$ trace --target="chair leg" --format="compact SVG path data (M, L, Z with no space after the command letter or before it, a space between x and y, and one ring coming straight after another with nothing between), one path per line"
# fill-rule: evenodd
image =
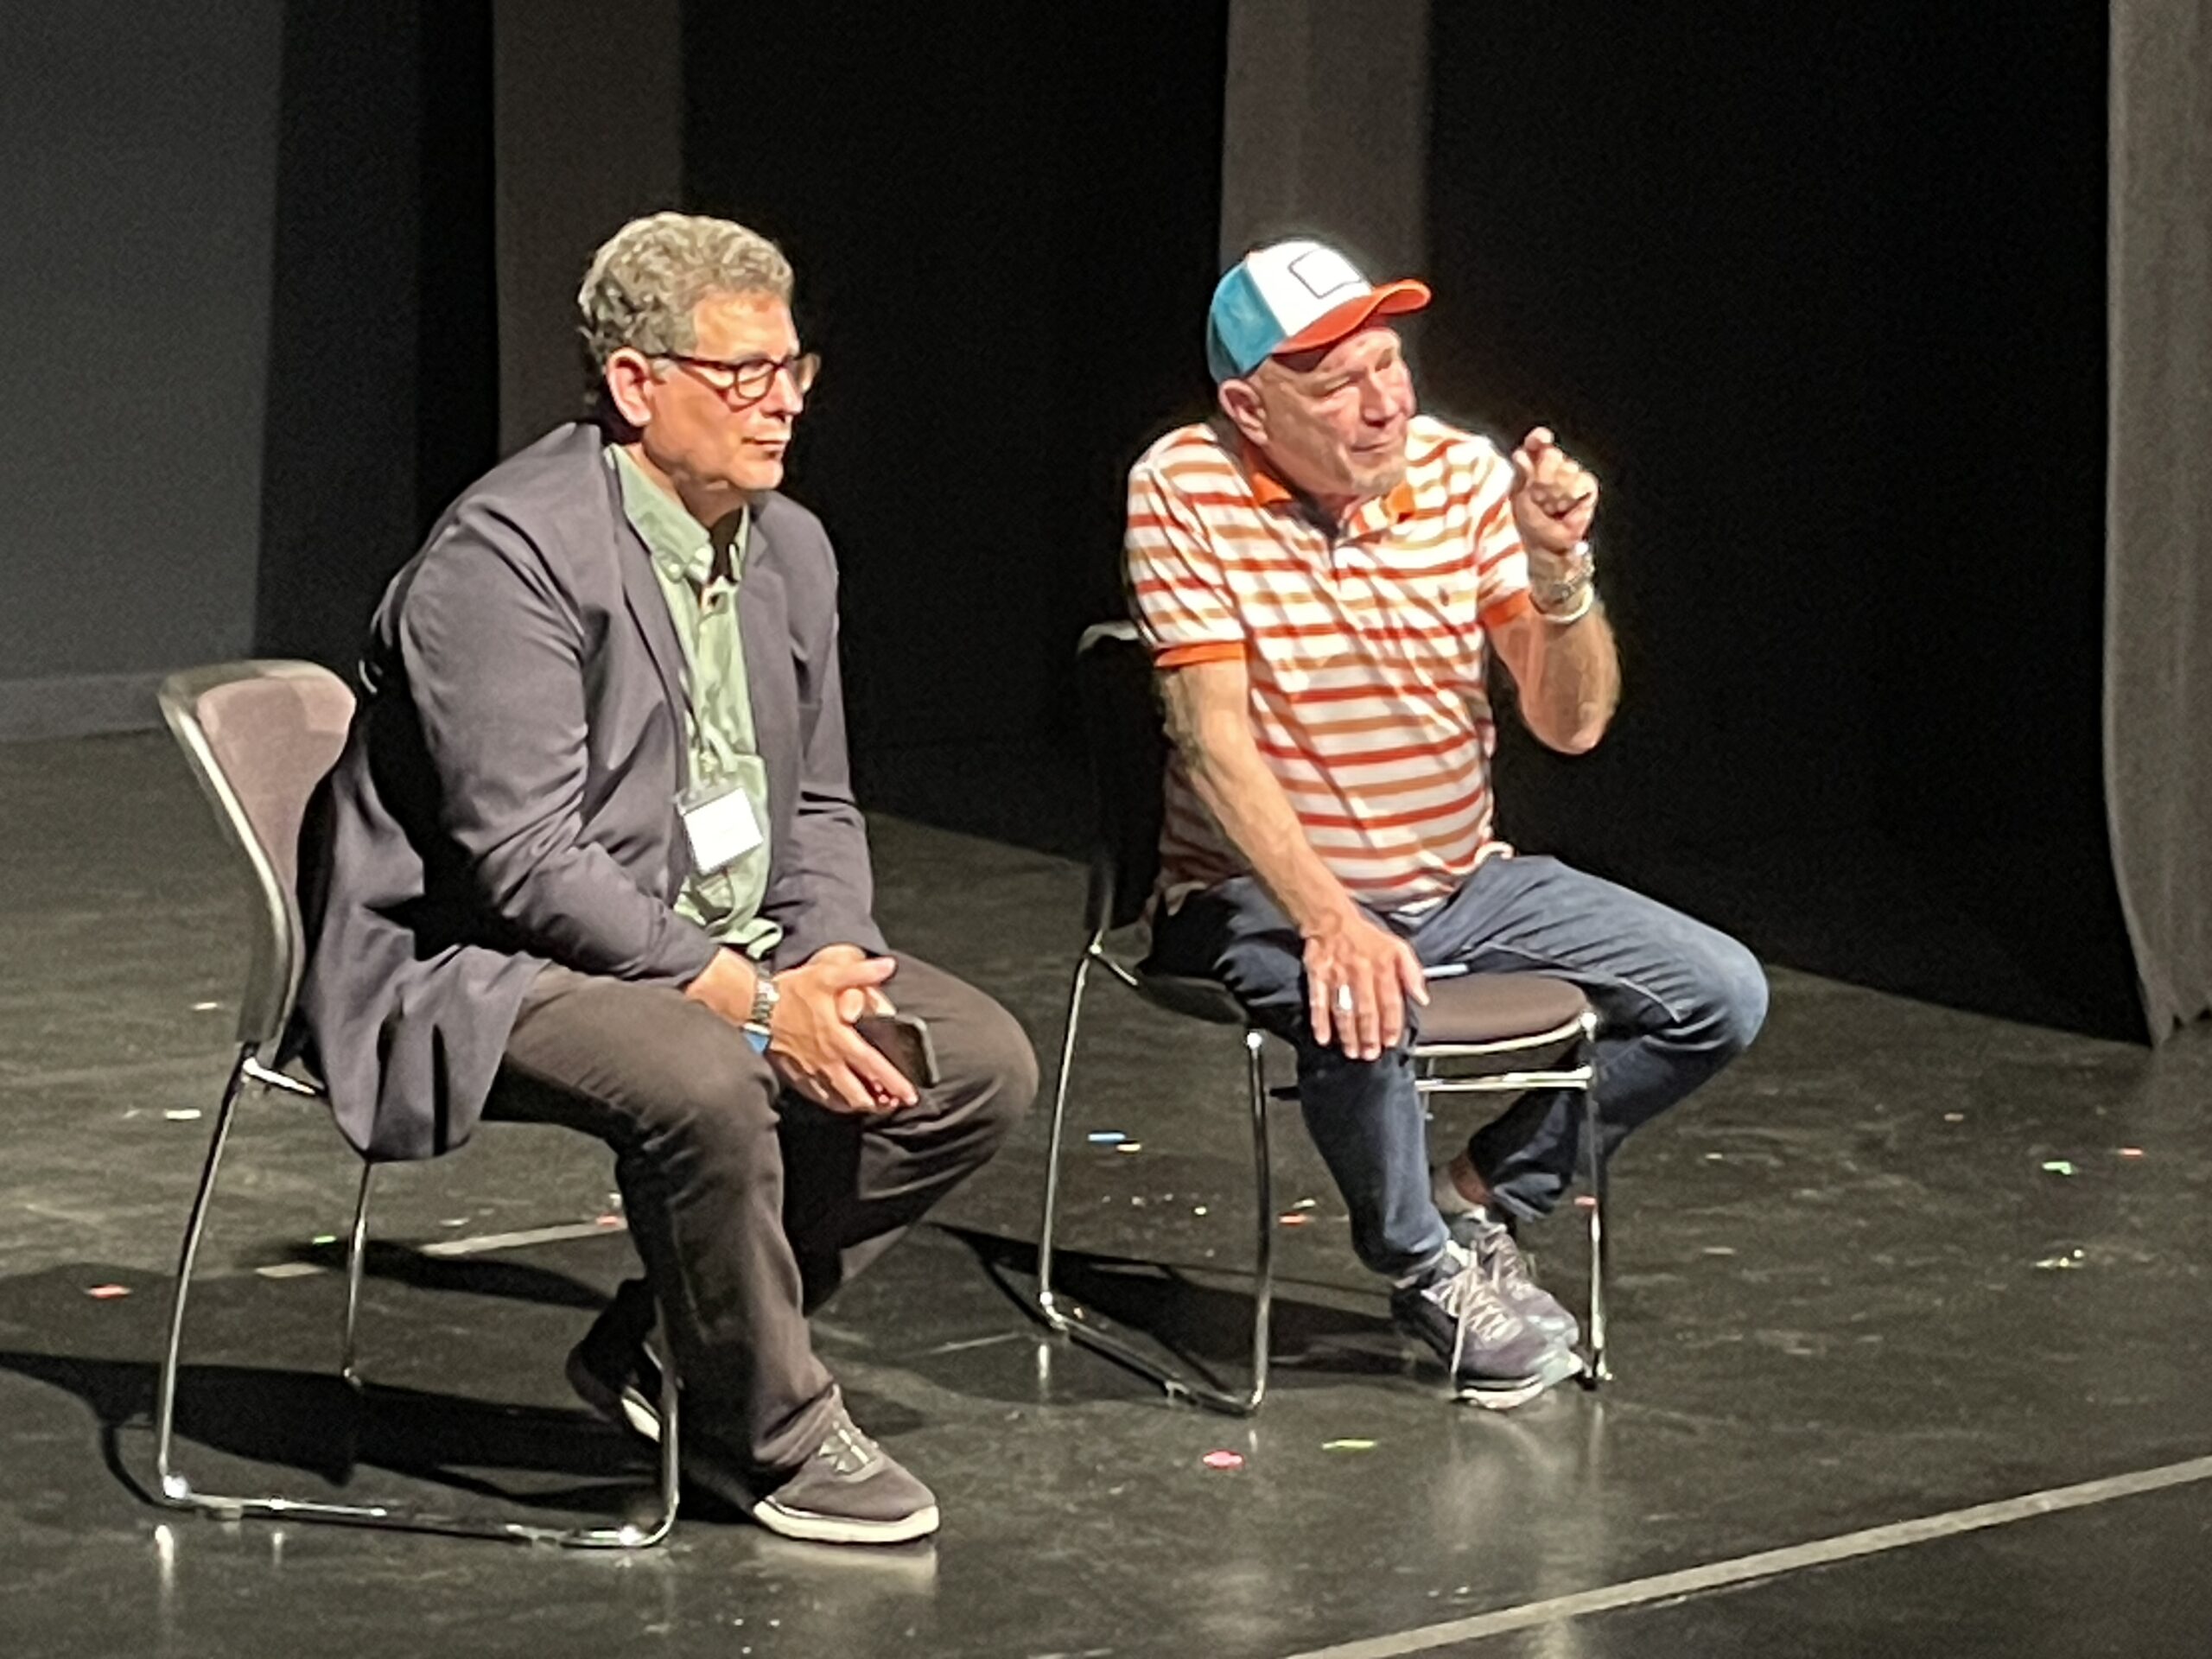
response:
M654 1522L648 1528L625 1528L616 1539L616 1547L640 1548L658 1545L669 1536L677 1518L680 1493L680 1389L665 1311L661 1311L658 1324L652 1354L661 1375L658 1484L661 1511Z
M359 1392L362 1386L358 1363L357 1333L365 1252L367 1217L376 1164L364 1160L354 1213L348 1237L346 1257L346 1286L341 1348L341 1376Z
M1255 1242L1255 1303L1251 1366L1252 1383L1244 1410L1256 1413L1264 1397L1268 1380L1274 1249L1278 1229L1274 1201L1262 1034L1257 1030L1247 1030L1244 1038L1254 1146L1257 1227Z
M1254 1381L1249 1391L1235 1394L1173 1371L1116 1335L1092 1324L1081 1305L1063 1298L1052 1283L1071 1076L1083 1001L1095 955L1087 948L1074 972L1049 1128L1045 1198L1039 1238L1039 1275L1033 1306L1052 1330L1154 1382L1173 1399L1181 1399L1231 1414L1248 1415L1255 1411L1265 1392L1271 1308L1274 1224L1266 1119L1266 1090L1259 1033L1246 1033L1248 1080L1255 1131L1259 1217L1255 1270L1255 1317L1253 1339Z
M242 1046L226 1083L180 1251L179 1264L171 1295L165 1350L158 1382L156 1417L156 1497L176 1507L197 1507L188 1480L172 1466L176 1395L183 1326L191 1280L222 1157L253 1048Z
M589 1548L637 1549L658 1544L667 1537L676 1518L679 1479L677 1419L678 1384L664 1332L661 1338L664 1428L658 1483L660 1513L650 1526L561 1528L448 1516L381 1503L353 1503L266 1496L231 1496L198 1491L173 1462L182 1332L191 1281L222 1158L245 1083L261 1080L251 1045L243 1046L228 1077L181 1249L156 1402L156 1500L168 1507L201 1511L228 1521L250 1516ZM353 1338L372 1166L365 1167L350 1243L345 1362L349 1381L353 1381Z
M1039 1232L1036 1306L1052 1330L1065 1333L1071 1329L1071 1316L1058 1305L1052 1282L1059 1189L1070 1081L1084 997L1094 957L1087 948L1074 969L1049 1128L1046 1184Z
M1588 1156L1590 1288L1589 1293L1589 1374L1593 1385L1612 1380L1606 1356L1606 1315L1605 1300L1607 1242L1605 1224L1606 1166L1601 1140L1602 1117L1593 1077L1584 1085L1584 1135ZM1585 1054L1588 1058L1590 1036L1594 1031L1594 1021L1586 1025ZM1594 1072L1594 1057L1585 1058Z

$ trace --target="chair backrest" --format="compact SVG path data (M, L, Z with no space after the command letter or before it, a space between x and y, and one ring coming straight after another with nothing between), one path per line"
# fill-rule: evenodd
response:
M248 871L253 908L252 954L237 1030L240 1043L264 1047L279 1038L291 1014L303 967L302 929L295 891L300 832L310 797L339 757L353 710L354 696L338 677L311 663L273 660L228 664L180 672L162 683L159 705L229 843L240 855Z
M1086 926L1092 931L1128 925L1141 915L1157 875L1163 807L1163 775L1169 748L1149 652L1130 622L1098 624L1084 632L1077 648L1077 683L1096 797L1097 818Z

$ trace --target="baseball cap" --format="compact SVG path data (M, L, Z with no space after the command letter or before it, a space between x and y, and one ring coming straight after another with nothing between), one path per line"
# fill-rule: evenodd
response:
M1425 283L1408 277L1373 286L1342 252L1316 240L1299 238L1278 242L1249 252L1222 277L1211 299L1207 326L1207 362L1216 382L1249 374L1271 355L1329 345L1364 325L1375 315L1394 315L1417 311L1428 305L1432 293Z

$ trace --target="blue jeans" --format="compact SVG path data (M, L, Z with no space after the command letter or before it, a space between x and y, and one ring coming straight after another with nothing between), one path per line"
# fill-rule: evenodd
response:
M1627 1135L1694 1090L1749 1045L1763 1023L1769 992L1759 963L1735 940L1654 901L1541 855L1489 858L1446 903L1412 920L1385 922L1408 938L1425 966L1462 963L1476 972L1537 972L1571 982L1586 992L1601 1020L1595 1083L1608 1158ZM1234 992L1258 1025L1291 1043L1297 1052L1299 1094L1308 1130L1349 1206L1355 1249L1368 1267L1395 1279L1421 1271L1441 1254L1448 1232L1432 1198L1424 1116L1408 1052L1417 1033L1417 1007L1402 1044L1370 1062L1314 1044L1307 1025L1301 936L1254 878L1241 877L1188 897L1174 912L1156 918L1149 966L1164 972L1217 977ZM1501 1206L1529 1219L1551 1211L1571 1185L1581 1146L1582 1103L1570 1091L1530 1091L1470 1138L1468 1154Z

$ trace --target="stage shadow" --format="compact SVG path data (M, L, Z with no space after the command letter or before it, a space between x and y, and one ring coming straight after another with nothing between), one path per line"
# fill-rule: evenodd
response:
M369 1380L357 1390L336 1375L339 1297L285 1295L301 1282L213 1278L195 1287L178 1382L179 1463L188 1471L212 1454L260 1466L259 1476L194 1473L194 1482L219 1487L233 1478L266 1482L280 1468L348 1491L367 1469L524 1509L618 1516L632 1506L653 1479L652 1450L582 1408L515 1403L373 1380L377 1353L412 1355L448 1338L409 1331L407 1321L382 1313L365 1333ZM148 1502L159 1354L166 1330L167 1281L97 1264L68 1264L0 1282L0 1328L38 1332L45 1346L0 1349L0 1370L78 1397L92 1415L101 1459L125 1490ZM592 1294L558 1274L518 1274L510 1265L437 1263L442 1287L461 1288L444 1274L474 1268L468 1289L570 1303ZM558 1366L561 1350L521 1359L494 1340L456 1345L453 1369L494 1392L517 1365ZM267 1365L193 1360L194 1350L271 1354ZM329 1370L303 1369L295 1362L302 1344L328 1356ZM335 1292L336 1276L308 1282Z
M1159 1357L1218 1388L1240 1388L1249 1362L1253 1305L1248 1269L1207 1263L1149 1261L1122 1255L1056 1250L1055 1291L1083 1305L1102 1325L1155 1349ZM1279 1383L1294 1387L1300 1376L1317 1383L1350 1377L1402 1375L1420 1363L1382 1313L1368 1313L1342 1306L1342 1288L1286 1279L1278 1274L1273 1306L1269 1360ZM1034 1304L1037 1250L1033 1242L962 1227L943 1226L938 1230L970 1251L994 1286L1043 1334L1050 1331ZM1230 1287L1202 1281L1223 1279L1240 1281ZM1316 1290L1338 1300L1313 1300Z
M602 1293L566 1274L504 1258L434 1256L414 1246L372 1239L365 1247L363 1272L365 1279L428 1291L493 1296L516 1301L596 1312L607 1300ZM343 1274L346 1261L344 1243L340 1241L325 1243L287 1243L278 1259Z

